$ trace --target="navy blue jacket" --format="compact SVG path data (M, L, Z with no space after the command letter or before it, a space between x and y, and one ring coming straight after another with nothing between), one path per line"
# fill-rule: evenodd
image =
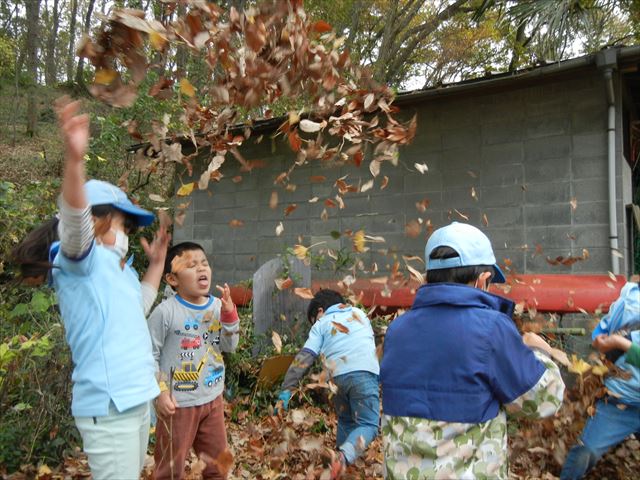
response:
M386 333L380 376L382 387L384 415L414 417L448 422L479 423L487 421L497 416L500 406L511 402L535 386L545 371L545 367L524 344L511 318L514 303L506 299L462 284L437 283L424 285L418 289L412 308L392 322Z

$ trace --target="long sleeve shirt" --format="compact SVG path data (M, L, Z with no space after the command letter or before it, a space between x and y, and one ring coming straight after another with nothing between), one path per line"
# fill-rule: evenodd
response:
M221 352L233 352L237 348L239 337L239 323L237 311L222 312L220 299L210 296L204 305L196 305L188 302L177 294L167 299L157 306L150 316L148 322L152 340L153 354L160 380L167 384L180 407L199 406L214 400L223 392L224 386L225 368Z

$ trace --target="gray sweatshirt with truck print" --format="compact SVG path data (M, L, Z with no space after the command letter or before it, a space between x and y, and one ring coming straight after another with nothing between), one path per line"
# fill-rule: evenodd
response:
M239 322L237 312L221 312L221 300L210 295L208 301L202 305L191 304L177 294L161 302L151 314L148 321L159 382L164 382L171 389L179 407L199 406L214 400L223 392L224 386L225 368L221 352L234 352L239 341Z

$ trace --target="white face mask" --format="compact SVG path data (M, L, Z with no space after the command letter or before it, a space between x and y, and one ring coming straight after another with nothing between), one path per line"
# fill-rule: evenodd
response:
M128 235L123 232L124 231L113 229L109 230L114 233L115 237L115 241L114 245L108 247L115 251L121 258L125 257L128 251Z

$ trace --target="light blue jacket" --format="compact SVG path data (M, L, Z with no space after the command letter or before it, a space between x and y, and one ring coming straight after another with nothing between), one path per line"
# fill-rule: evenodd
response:
M622 289L618 299L612 304L608 313L601 320L592 333L592 340L601 334L612 334L624 329L631 330L631 341L636 344L640 344L640 289L638 283L628 282ZM640 407L640 369L626 362L626 354L617 359L615 365L631 374L631 378L626 380L620 377L611 376L606 378L605 385L610 392L622 402L629 405Z
M315 356L323 355L328 368L334 377L355 371L366 371L379 375L379 363L377 359L373 330L366 314L360 309L347 305L336 304L328 308L320 319L314 323L303 349L308 351Z
M72 414L77 417L93 417L108 415L110 402L121 412L153 399L159 394L151 341L143 309L141 287L137 274L128 264L122 265L115 251L94 243L88 253L82 259L72 260L57 251L53 260L52 278L65 328L66 339L70 347L74 366L72 377L73 387Z

